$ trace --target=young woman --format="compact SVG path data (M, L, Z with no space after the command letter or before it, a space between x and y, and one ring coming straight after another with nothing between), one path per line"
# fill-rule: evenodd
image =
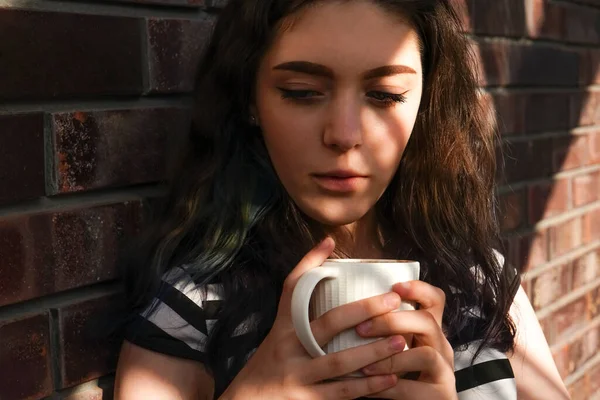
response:
M191 139L174 185L166 215L149 239L146 256L137 257L125 279L134 316L129 322L119 364L115 392L118 399L222 398L230 399L349 399L363 396L392 399L517 399L514 371L522 398L534 398L518 375L538 370L530 366L541 360L547 369L537 372L553 395L566 396L537 323L512 320L509 311L519 285L517 276L494 251L498 234L494 195L496 167L493 119L479 100L467 41L447 0L231 0L221 15L200 69ZM323 345L344 329L356 329L360 335L386 337L372 344L312 359L299 344L290 320L290 295L300 275L330 257L413 259L421 262L421 280L395 286L393 292L334 309L311 323L316 339ZM515 322L541 344L539 357L524 356L515 337ZM405 299L420 303L419 311L389 313ZM366 374L364 378L335 380L358 369ZM403 351L406 337L414 337L409 350ZM532 313L526 296L522 308Z

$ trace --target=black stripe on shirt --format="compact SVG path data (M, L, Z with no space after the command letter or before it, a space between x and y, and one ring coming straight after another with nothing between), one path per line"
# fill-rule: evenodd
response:
M508 359L497 359L473 365L464 369L455 372L456 384L457 393L479 386L492 382L504 379L514 378L514 374L512 368Z
M125 339L130 342L141 347L160 353L166 354L172 356L197 361L206 364L207 359L205 353L194 349L189 346L184 342L169 335L151 322L140 316L129 326L125 334Z
M158 298L171 308L189 324L204 334L208 336L208 331L206 321L206 315L204 311L200 306L190 299L184 294L169 284L163 282Z

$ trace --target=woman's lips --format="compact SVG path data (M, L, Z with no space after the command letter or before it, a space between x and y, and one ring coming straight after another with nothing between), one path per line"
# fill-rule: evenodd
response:
M313 178L317 184L319 186L326 191L342 193L347 193L356 191L366 182L367 178L366 176L345 176L323 175L312 175Z

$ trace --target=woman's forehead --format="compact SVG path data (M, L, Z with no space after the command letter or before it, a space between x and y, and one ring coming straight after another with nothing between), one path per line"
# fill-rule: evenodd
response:
M420 73L421 67L420 62L419 37L411 25L370 1L361 1L341 2L333 1L308 7L293 17L293 22L280 31L268 51L265 58L266 64L271 67L284 62L304 60L328 66L334 70L338 67L349 67L356 72L362 71L385 65L405 65Z

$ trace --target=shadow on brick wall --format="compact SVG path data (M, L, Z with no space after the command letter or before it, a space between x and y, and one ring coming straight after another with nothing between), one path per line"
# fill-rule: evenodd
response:
M541 251L535 248L536 238L527 233L534 230L540 221L562 214L585 203L582 194L574 190L574 198L570 200L567 191L571 190L556 174L597 161L587 156L595 138L575 129L593 125L600 103L596 94L585 90L586 86L597 82L600 62L597 51L583 49L582 45L598 44L600 33L596 25L599 13L592 13L592 18L587 18L584 7L571 7L541 2L527 12L524 0L508 0L485 2L471 0L463 10L468 28L476 34L475 47L482 69L482 85L487 88L488 98L496 109L504 156L504 175L499 182L502 211L502 229L507 239L507 251L510 261L524 273L531 266L547 262L549 254L562 255L561 243L546 243Z
M600 59L597 47L600 42L600 13L589 0L576 4L518 0L481 1L466 0L461 10L466 30L474 33L475 47L481 69L481 81L497 113L505 169L499 185L500 216L507 259L523 273L527 273L595 240L599 235L599 212L572 212L580 207L599 199L597 182L600 182L600 174L579 173L576 169L598 164L598 134L592 127L599 122L600 98L597 92L587 90L587 86L599 83ZM553 267L547 279L537 277L523 282L537 312L582 285L586 278L577 279L578 267L588 272L594 265L577 266L572 262L564 266ZM546 313L542 325L550 344L569 341L569 327L586 325L586 310L566 307L565 316ZM597 351L592 344L589 350L580 350L580 354L572 354L566 345L564 360L554 355L563 378L576 372ZM586 398L593 390L578 382L571 386L573 398ZM540 370L537 366L531 365L532 370Z

